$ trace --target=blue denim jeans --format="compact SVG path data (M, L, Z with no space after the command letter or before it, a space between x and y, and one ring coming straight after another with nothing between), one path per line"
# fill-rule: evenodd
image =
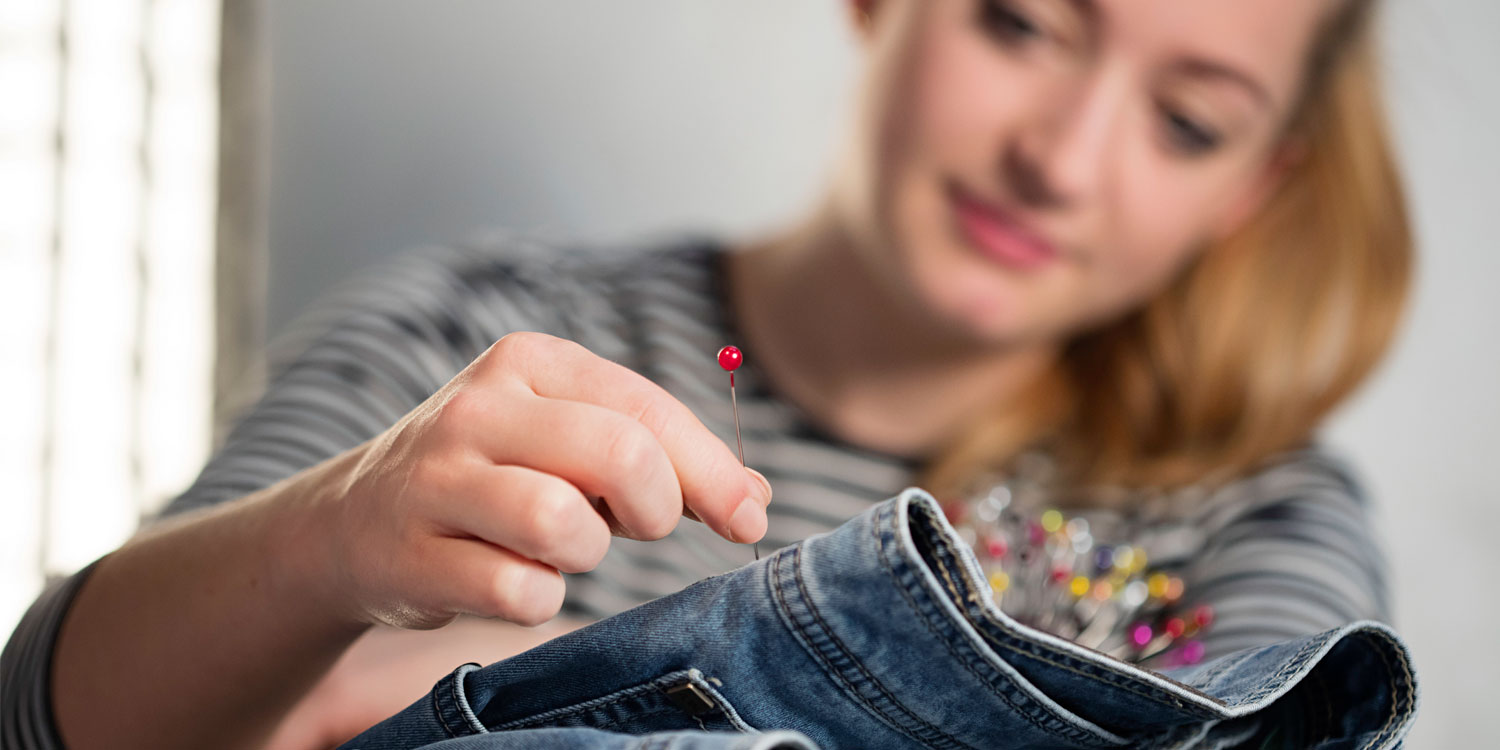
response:
M655 748L1060 748L1303 747L1368 749L1398 747L1415 713L1417 690L1408 651L1394 632L1380 623L1364 622L1164 672L1143 669L1016 623L996 607L977 562L928 494L913 487L826 534L814 536L758 561L586 627L488 667L462 665L419 701L347 743L344 748Z

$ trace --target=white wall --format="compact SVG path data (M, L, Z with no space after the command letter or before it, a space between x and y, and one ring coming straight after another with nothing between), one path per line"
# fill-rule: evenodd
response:
M762 0L753 3L694 0L517 2L465 0L342 2L273 2L271 18L274 99L271 216L271 328L276 329L315 292L349 269L403 248L495 226L605 240L688 225L733 230L757 227L795 210L812 196L843 108L854 61L836 1Z
M463 236L483 226L501 226L606 240L683 227L741 231L783 220L815 192L844 104L855 61L838 0L663 0L623 3L608 0L367 2L279 1L272 3L273 116L271 322L274 331L329 282L377 258L418 243ZM1500 234L1500 151L1492 144L1500 129L1500 58L1492 39L1500 29L1500 6L1483 0L1397 1L1388 7L1393 108L1423 248L1414 307L1392 359L1329 426L1333 440L1353 454L1381 504L1395 566L1399 621L1414 650L1425 693L1411 748L1458 747L1484 739L1500 666L1489 638L1500 618L1492 576L1500 565L1493 537L1500 515L1489 473L1500 438L1500 356L1489 340L1500 322L1500 258L1492 238Z
M1381 502L1392 556L1400 628L1413 646L1422 692L1419 719L1408 746L1418 749L1493 745L1492 701L1500 692L1500 657L1493 643L1500 621L1494 574L1500 567L1500 549L1494 534L1500 527L1500 484L1495 474L1500 437L1500 352L1490 342L1500 330L1500 246L1500 213L1494 206L1500 195L1500 87L1495 78L1500 69L1500 5L1484 0L1403 1L1390 5L1387 21L1387 82L1421 246L1414 305L1401 340L1377 378L1335 418L1330 434L1355 455Z

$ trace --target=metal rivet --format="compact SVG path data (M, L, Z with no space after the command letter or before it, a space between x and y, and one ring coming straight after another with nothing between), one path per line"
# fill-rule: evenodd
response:
M698 686L691 682L687 682L664 689L665 693L675 706L692 716L696 716L716 709L716 704Z

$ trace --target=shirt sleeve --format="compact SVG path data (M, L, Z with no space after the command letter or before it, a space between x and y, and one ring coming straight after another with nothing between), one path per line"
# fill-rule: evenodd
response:
M1185 610L1206 604L1212 609L1214 621L1200 636L1206 658L1308 635L1360 620L1390 620L1385 556L1371 524L1368 494L1349 464L1336 454L1315 447L1298 452L1260 472L1231 491L1244 495L1212 525L1202 551L1184 568Z
M0 726L0 747L4 750L59 750L63 745L55 730L50 699L51 646L55 641L66 609L94 565L90 565L72 576L50 583L21 619L0 656Z
M447 382L499 337L513 330L556 330L560 324L549 300L546 265L484 250L435 246L408 253L337 285L268 348L269 383L263 396L243 414L191 486L168 503L159 518L239 498L354 447L383 431ZM52 655L59 628L71 602L92 566L50 585L35 601L11 635L0 660L0 750L62 747L54 722L50 700Z
M498 338L516 330L555 331L561 324L544 291L550 284L543 264L516 256L442 247L414 252L334 289L315 309L303 315L268 351L270 377L264 396L240 418L194 483L166 507L163 517L246 495L352 448L382 432L439 389Z

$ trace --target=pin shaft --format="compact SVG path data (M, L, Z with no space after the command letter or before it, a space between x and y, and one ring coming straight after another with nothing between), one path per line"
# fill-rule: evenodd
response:
M742 467L746 466L744 458L742 441L738 414L737 401L734 378L734 373L730 372L730 378L731 398L738 454L742 464ZM758 542L753 544L753 548L755 559L759 560L758 547Z

